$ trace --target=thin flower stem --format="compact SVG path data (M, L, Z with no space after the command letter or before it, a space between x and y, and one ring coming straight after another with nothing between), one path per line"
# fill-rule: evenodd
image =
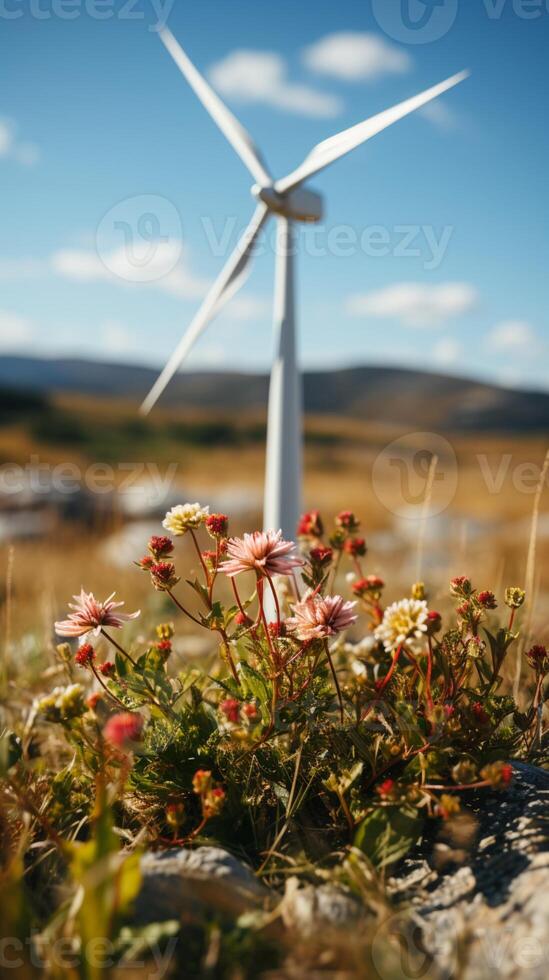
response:
M103 628L101 628L101 633L117 650L123 656L135 667L137 666L136 663L128 652Z
M439 784L425 784L422 788L428 791L464 791L472 789L485 788L492 785L489 780L483 780L468 784L458 784L447 786Z
M179 610L196 624L202 627L203 625L198 618L197 618L186 609L179 601L176 597L171 590L167 590L167 593L170 597Z
M328 640L324 639L324 647L326 655L330 668L334 682L337 694L339 704L341 723L344 724L344 707L342 695L337 674L329 648Z
M178 721L177 717L170 707L164 705L159 701L153 688L145 675L141 672L140 676L150 696L150 702L164 714L172 720ZM138 666L131 656L110 635L102 627L101 633L132 665L139 674Z
M427 665L425 683L425 690L427 702L427 706L430 712L433 707L433 702L431 688L431 683L433 664L433 654L431 637L429 635L428 640L428 644Z
M242 603L238 590L235 578L234 576L230 576L232 589L239 609L239 610L244 617L248 618L245 608Z
M344 794L343 792L338 793L340 804L348 824L351 835L354 831L354 821Z
M378 692L377 696L364 713L361 720L364 721L375 707L379 704L382 695L393 675L398 663L402 649L402 644L396 650L393 656L392 662L388 672L383 680Z
M271 592L273 596L276 612L278 629L280 630L281 618L281 614L279 601L277 593L271 576L267 573L265 573L267 579L270 587Z
M337 553L337 557L333 565L330 578L330 582L328 590L331 593L333 590L341 561L343 552L340 549Z
M210 574L207 566L204 559L194 531L191 527L190 532L193 543L204 572L207 586L209 587L210 583Z
M110 691L101 677L98 672L94 664L92 662L91 667L92 671L96 679L100 685L112 701L121 707L125 711L127 710L127 706L117 697Z
M275 670L279 667L279 657L269 630L263 603L264 591L263 581L260 579L257 584L257 590L261 622L263 626L266 639L272 659Z

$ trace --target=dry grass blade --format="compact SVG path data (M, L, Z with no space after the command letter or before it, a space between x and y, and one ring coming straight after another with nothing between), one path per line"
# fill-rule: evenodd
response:
M15 549L11 545L8 550L6 574L5 620L4 653L0 667L0 686L3 691L7 685L8 677L8 662L10 654L12 635L12 608L13 586L13 570Z
M518 648L513 693L516 701L519 695L523 652L531 633L531 627L535 603L534 598L536 555L537 536L541 498L549 469L549 449L546 453L534 500L530 535L526 566L525 585L528 607L522 638Z
M426 528L432 497L435 477L438 464L438 457L435 453L431 459L427 477L425 495L422 510L418 535L416 570L416 581L420 582L423 562L424 544Z

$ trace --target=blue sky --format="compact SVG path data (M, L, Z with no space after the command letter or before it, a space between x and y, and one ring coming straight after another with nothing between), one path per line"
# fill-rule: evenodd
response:
M546 242L548 131L546 124L549 26L549 0L354 0L315 0L315 5L259 0L0 0L0 350L53 355L80 355L161 365L173 348L251 215L250 176L184 81L154 31L163 20L255 138L275 176L285 176L321 140L467 67L474 73L430 110L403 120L315 178L311 185L326 197L323 225L301 231L298 300L301 358L305 367L375 363L416 366L544 389L549 388L549 285ZM272 249L267 239L244 289L201 339L187 367L265 369L271 357Z

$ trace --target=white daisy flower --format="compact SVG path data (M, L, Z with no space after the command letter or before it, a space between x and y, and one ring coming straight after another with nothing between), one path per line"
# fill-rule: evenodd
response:
M167 514L163 522L163 527L175 536L182 536L190 529L195 529L199 527L209 515L209 506L203 507L197 502L193 503L187 503L173 507Z
M406 598L389 606L386 610L382 621L375 631L375 635L378 640L382 641L386 651L390 654L400 646L403 646L412 653L416 655L423 653L425 636L427 632L428 607L426 601Z

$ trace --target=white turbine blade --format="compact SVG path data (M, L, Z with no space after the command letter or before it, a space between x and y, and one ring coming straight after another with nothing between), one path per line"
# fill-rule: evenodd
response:
M272 186L272 179L267 170L258 150L247 131L225 105L191 61L169 30L165 28L159 32L161 40L202 103L255 179L262 186Z
M316 146L297 169L286 177L275 183L275 190L280 193L289 191L368 140L404 117L420 108L461 82L469 76L469 71L463 71L417 95L354 126L322 142Z
M262 203L256 210L250 223L228 261L209 291L201 307L157 380L141 406L140 412L146 416L151 410L201 334L222 308L244 283L250 271L250 262L257 237L269 213L268 208Z

